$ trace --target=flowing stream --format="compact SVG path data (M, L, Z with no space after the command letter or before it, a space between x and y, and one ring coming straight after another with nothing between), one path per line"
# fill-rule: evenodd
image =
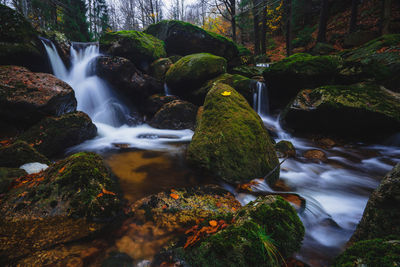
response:
M287 140L293 143L297 152L297 157L288 159L281 165L281 178L291 190L306 199L306 207L299 214L306 228L306 234L302 248L297 257L312 266L325 266L341 251L353 232L362 215L370 194L378 185L380 180L400 159L400 148L395 146L352 144L325 149L317 146L313 141L295 137L284 131L279 124L279 118L268 115L268 93L265 84L258 82L254 97L254 108L263 120L266 126L274 132L276 142ZM144 154L125 154L117 152L121 144L127 147L159 153L174 153L183 158L183 151L177 143L189 143L193 134L192 130L165 130L155 129L145 124L130 127L131 112L132 108L113 92L110 86L95 74L95 61L99 54L98 44L73 43L71 47L71 69L67 69L60 58L55 47L50 41L43 39L42 41L46 49L55 75L70 84L75 92L78 103L78 109L88 114L98 128L98 136L71 149L70 151L92 150L105 154L112 149L114 154L109 158L110 165L121 172L120 178L127 174L125 190L141 188L143 194L157 192L159 184L148 178L146 186L138 187L140 183L146 183L143 169L139 171L141 177L132 183L130 165L148 161L149 157ZM170 164L171 157L162 154L152 155L157 160L165 179L160 179L160 184L170 176L165 175L171 173L171 183L175 183L179 186L191 185L197 182L185 182L188 171L185 165L184 171L175 169L180 168L176 161ZM327 162L311 161L304 158L302 153L311 149L321 149L327 156ZM241 203L245 204L256 198L250 194L238 193L228 185L223 185L233 192ZM262 182L254 186L254 191L273 192L266 183ZM154 165L149 165L147 173L157 175L154 171ZM135 194L124 191L134 201ZM165 184L163 188L176 185L173 184ZM170 94L167 86L165 87L166 94ZM175 170L171 171L171 165Z

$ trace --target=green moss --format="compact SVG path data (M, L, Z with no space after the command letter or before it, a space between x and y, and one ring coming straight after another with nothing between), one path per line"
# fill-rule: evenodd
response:
M17 178L23 176L27 174L23 169L15 168L8 168L0 167L0 194L6 193L8 190L10 186L12 181Z
M393 240L373 239L357 242L352 246L345 250L345 252L338 257L333 265L339 267L374 266L389 267L396 266L400 265L400 239Z
M229 182L236 183L244 182L264 176L277 166L278 160L270 138L260 118L249 105L243 96L242 96L231 87L221 83L217 83L208 93L204 105L204 109L201 119L196 128L196 130L188 150L187 158L192 164L205 170L212 174ZM279 178L279 167L270 178L268 182L272 184ZM228 96L220 95L226 90L232 94Z
M294 145L289 141L283 140L275 144L275 149L279 152L283 154L283 156L288 157L295 157L296 155L296 151Z
M48 164L50 164L50 161L27 143L23 141L17 141L9 146L7 146L0 148L0 166L5 167L19 167L26 163L38 162Z
M263 72L265 68L263 67L251 66L245 65L241 65L243 66L240 66L233 68L231 72L235 74L237 74L250 78L257 76L262 76Z
M173 63L172 62L169 58L160 58L152 63L150 67L150 74L155 78L160 81L164 81L166 73Z

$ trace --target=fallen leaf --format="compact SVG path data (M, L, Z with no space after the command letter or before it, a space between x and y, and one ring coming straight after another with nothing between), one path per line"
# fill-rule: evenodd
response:
M112 195L117 195L115 193L107 190L103 188L102 191L102 193Z
M61 173L65 170L66 167L65 166L61 168L58 172Z
M176 193L171 193L170 196L174 199L179 199L179 195L175 194Z
M229 91L224 91L224 92L220 94L223 96L230 96L231 94L231 92Z
M215 227L216 227L218 223L216 222L218 221L212 220L210 221L209 222L210 226Z

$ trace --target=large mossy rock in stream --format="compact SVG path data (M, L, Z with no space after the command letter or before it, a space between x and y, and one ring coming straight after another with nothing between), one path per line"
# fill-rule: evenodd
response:
M17 168L27 163L39 162L40 163L48 164L51 162L47 158L26 142L24 141L17 141L9 145L4 146L0 148L0 167L6 167Z
M173 63L170 58L160 58L152 63L150 67L150 75L151 75L159 81L164 82L166 73L169 69Z
M100 39L100 50L105 53L110 55L123 57L128 59L134 63L138 67L142 70L147 71L151 63L157 59L167 56L164 46L164 42L149 34L142 32L130 30L132 31L128 31L106 32Z
M22 128L26 128L36 123L45 117L50 116L58 116L76 110L77 103L73 89L66 83L58 79L54 76L50 74L29 72L29 70L23 67L11 66L0 66L0 119L3 123L16 126Z
M252 66L246 65L242 65L237 67L236 67L231 70L231 73L236 74L238 74L244 76L248 78L252 78L258 76L262 76L265 69L265 67Z
M37 124L33 126L19 136L18 139L25 141L33 146L38 151L48 157L51 157L59 155L67 148L81 143L96 136L97 132L97 128L92 122L89 116L82 112L78 111L78 112L69 113L58 117L49 117L44 119Z
M269 89L269 96L271 108L272 110L285 107L289 102L301 89L314 88L324 85L333 84L338 74L339 70L340 59L338 57L330 56L313 56L303 53L299 53L286 58L276 63L272 64L269 68L265 68L263 75L266 83Z
M190 96L193 91L201 87L205 82L218 76L226 72L226 61L224 58L207 53L199 53L186 56L177 61L166 73L166 83L172 94L185 98Z
M344 267L373 266L388 267L399 266L400 262L400 240L399 235L397 238L393 237L388 239L372 239L368 240L360 241L348 248L337 258L332 266L337 267Z
M121 200L117 181L111 175L102 158L94 153L86 153L82 152L71 156L54 164L41 173L21 177L14 181L10 190L2 198L0 209L2 215L0 225L0 263L5 264L10 264L16 259L39 250L90 236L104 227L104 223L116 218L121 212Z
M385 35L373 40L358 48L344 51L339 54L345 61L345 65L341 73L343 73L345 77L348 76L364 80L369 79L384 86L389 89L396 92L400 92L400 34L392 34L390 35Z
M279 177L279 162L271 139L260 118L257 114L249 105L244 97L231 87L225 84L217 83L208 93L204 104L204 108L201 117L200 122L197 123L196 130L188 149L187 158L191 164L219 178L231 183L242 183L247 182L253 179L263 177L278 167L268 178L267 183L274 184Z
M149 122L150 126L161 129L172 129L176 130L185 129L190 129L194 130L196 122L196 118L198 107L189 102L180 100L174 100L163 105L160 109Z
M205 97L210 89L217 83L223 83L228 85L232 87L243 96L244 96L250 105L253 105L253 89L256 81L248 78L241 75L224 73L220 75L215 78L205 82L199 89L191 91L186 97L189 101L198 105L203 105Z
M184 262L190 266L214 266L218 267L229 266L280 266L281 261L291 256L294 252L299 251L304 234L304 228L294 208L287 202L278 196L258 197L255 201L251 202L236 212L232 220L227 222L227 227L214 233L209 234L190 246L183 248L183 244L177 244L175 248L171 248L157 256L152 265L156 266L164 261L169 263L180 262Z
M47 56L44 48L39 38L38 39L39 34L23 16L14 10L4 5L0 4L0 65L17 65L26 67L33 71L49 71Z
M163 106L166 104L175 100L179 100L180 99L176 96L170 95L157 94L150 96L146 101L143 112L151 119L161 108Z
M386 238L392 235L396 236L400 239L400 208L399 210L400 202L400 164L397 164L383 179L377 189L371 194L361 220L349 242L352 243L363 240L378 238Z
M97 74L104 79L115 89L120 93L125 96L132 102L141 107L146 99L153 94L164 92L163 86L161 82L137 69L135 65L129 60L123 57L111 56L101 56L97 58L96 69Z
M230 61L239 56L239 50L236 44L232 41L222 36L205 30L192 24L186 22L174 20L165 20L151 25L144 31L147 33L155 36L165 42L167 52L171 55L175 54L184 56L186 55L205 52L220 56Z
M366 83L353 84L355 85L328 86L324 86L311 90L302 90L296 97L293 102L288 105L281 115L281 120L284 126L293 130L299 133L314 133L325 134L359 140L366 139L377 139L399 131L400 129L400 95L392 92L377 85Z

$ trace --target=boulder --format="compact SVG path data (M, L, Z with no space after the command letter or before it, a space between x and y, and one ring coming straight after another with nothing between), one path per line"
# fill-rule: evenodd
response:
M84 141L95 137L97 133L97 128L92 122L88 115L79 111L59 116L61 117L49 117L44 119L19 136L19 140L25 141L33 146L37 150L48 157L53 157L62 154L66 148L83 142Z
M397 164L383 179L377 189L371 194L361 220L349 242L352 243L363 240L378 238L386 238L392 235L400 237L400 212L399 208L400 202L400 164Z
M312 55L328 55L333 54L339 51L333 47L335 46L326 43L322 43L318 42L320 43L316 43L314 47L313 47L311 51Z
M179 100L179 98L175 96L169 95L169 96L158 94L156 94L149 97L146 102L144 111L146 115L150 117L151 119L160 109L160 108L166 104L175 100Z
M339 58L332 56L312 56L308 54L300 53L286 58L276 63L272 64L269 68L265 68L263 74L266 84L268 85L270 102L272 110L282 108L287 105L292 98L302 89L313 88L323 85L333 84L337 75L340 62Z
M256 81L250 79L241 75L224 73L220 75L215 78L205 82L202 87L196 90L190 92L190 95L187 95L186 98L189 101L198 105L202 105L207 94L210 89L217 83L223 83L228 85L232 87L243 96L244 96L250 105L254 104L253 103L253 89Z
M368 139L382 137L400 131L400 95L396 94L377 85L365 83L353 84L355 85L327 86L323 86L313 90L302 90L296 97L293 102L288 105L281 115L281 120L284 127L289 128L297 132L310 133L316 133L330 135L335 135L347 138Z
M265 67L261 67L246 65L242 65L232 69L231 73L236 74L237 74L250 78L262 76Z
M111 176L101 157L93 153L86 153L82 152L71 156L52 165L45 172L21 177L14 181L10 191L1 199L0 210L2 214L0 225L0 234L2 238L0 245L0 258L3 264L7 265L24 255L60 244L92 236L104 227L105 223L117 217L121 211L121 200L117 183Z
M129 60L125 58L113 56L99 56L97 60L96 70L98 75L104 79L115 89L122 94L128 97L130 101L138 105L142 104L148 97L154 94L163 92L162 84L154 78L148 75L143 73L135 67L135 65Z
M48 164L51 162L47 158L36 150L33 146L33 144L29 145L26 141L17 141L9 145L0 148L0 166L4 167L17 168L27 163L39 162L41 163Z
M400 239L399 238L395 239L374 239L362 241L357 242L352 246L348 248L339 256L335 260L332 266L337 267L346 266L350 267L363 266L375 266L388 267L397 266L400 261Z
M267 196L257 198L255 201L251 202L236 212L232 219L224 218L222 220L226 224L220 225L216 223L222 221L217 219L213 222L208 220L209 225L201 224L192 232L187 231L188 235L192 234L193 236L189 236L184 247L178 243L175 248L173 247L157 256L152 266L158 266L163 260L168 263L183 262L191 266L280 266L284 260L300 249L301 244L304 234L304 228L294 208L287 202L278 196ZM195 243L190 242L200 227L209 229L206 234L200 235L200 240Z
M164 42L151 35L138 31L129 31L106 32L100 39L100 50L105 53L110 55L123 57L128 59L134 63L138 67L142 70L147 71L152 62L167 55L164 46Z
M325 162L327 161L327 158L325 152L322 151L317 149L314 149L306 151L303 155L306 159L312 160L318 162L320 161Z
M73 89L66 83L58 79L54 76L50 74L40 73L34 73L23 67L11 66L0 66L0 118L8 124L17 126L22 128L26 128L36 123L45 117L50 116L58 116L76 110L77 103L75 97Z
M23 176L27 174L25 171L25 170L18 168L12 168L0 167L0 195L6 193L10 187L12 183L12 181L19 177Z
M149 123L150 126L161 129L172 129L176 130L185 129L194 129L196 123L197 107L191 103L186 101L178 100L174 100L163 105L160 110L156 113Z
M168 54L175 54L183 56L203 52L212 54L223 57L229 61L239 56L239 50L234 42L220 35L205 30L192 24L186 22L174 20L165 20L158 23L150 25L145 31L145 32L154 36L164 41L165 43Z
M46 53L42 43L38 37L40 35L23 16L14 10L4 5L0 4L0 65L17 65L26 67L33 71L37 71L46 72L50 71Z
M166 83L172 94L183 97L183 98L191 94L191 92L201 87L206 81L214 78L221 74L226 72L226 59L206 53L199 53L186 56L177 61L166 73Z
M273 171L268 178L268 184L274 184L279 177L279 162L271 139L260 118L257 114L249 105L244 97L231 87L221 83L217 83L208 93L204 104L204 108L200 120L197 124L194 135L188 149L187 158L192 165L204 170L209 173L230 183L244 183L256 178L263 177Z
M275 148L278 154L280 153L282 156L283 157L295 157L296 155L296 151L294 145L289 141L283 140L275 144Z
M165 75L166 73L173 63L169 58L162 58L153 62L150 67L150 75L151 75L159 81L163 82L165 78Z

